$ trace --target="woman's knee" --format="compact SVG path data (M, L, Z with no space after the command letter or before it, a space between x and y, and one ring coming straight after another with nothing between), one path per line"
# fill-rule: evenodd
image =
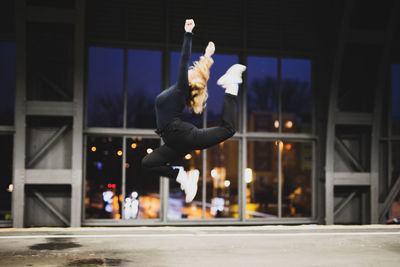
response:
M228 138L232 137L236 132L236 129L233 127L229 125L225 125L225 129L227 130L227 134Z
M141 164L143 168L148 169L153 167L154 165L154 164L150 156L152 154L149 154L147 155L142 159Z

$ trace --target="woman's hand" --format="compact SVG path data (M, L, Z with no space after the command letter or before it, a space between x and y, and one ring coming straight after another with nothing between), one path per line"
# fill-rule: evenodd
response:
M194 20L192 19L188 19L185 21L185 25L184 28L186 32L192 32L192 31L195 26Z
M206 47L204 56L209 57L211 57L215 52L215 45L214 43L210 41L208 44L208 46Z

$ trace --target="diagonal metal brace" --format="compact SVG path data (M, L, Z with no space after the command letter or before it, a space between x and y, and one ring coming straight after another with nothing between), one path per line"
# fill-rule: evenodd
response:
M32 167L35 162L42 157L49 148L66 132L69 127L69 125L64 125L47 141L33 157L29 160L27 164L27 168L28 168Z
M355 191L353 192L345 199L338 204L334 211L334 216L335 216L340 213L349 202L356 196L357 192Z
M33 190L33 193L42 204L50 211L62 222L67 226L71 225L70 224L70 223L66 217L54 207L51 203L47 201L43 195L39 192L35 190Z
M40 73L37 73L37 74L43 81L44 82L52 88L54 92L58 93L59 95L65 99L69 99L71 98L69 94L68 94L60 87L57 84L50 80L44 75Z
M400 191L400 176L399 176L396 181L393 185L383 204L382 203L379 219L379 221L382 221L384 218L395 198Z
M343 142L343 141L338 138L339 137L335 137L335 143L339 149L343 152L347 159L356 167L357 171L364 172L365 172L365 170L364 168L359 162L354 155L350 150Z

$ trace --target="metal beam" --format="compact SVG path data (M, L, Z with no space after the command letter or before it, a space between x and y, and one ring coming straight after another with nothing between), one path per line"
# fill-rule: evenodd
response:
M34 189L33 193L42 204L53 214L62 222L67 226L69 226L69 222L67 218L54 207L51 203L46 200L42 194L35 190Z
M12 209L13 227L20 228L24 226L24 212L25 194L24 190L25 170L25 161L26 135L25 118L26 82L27 78L26 69L26 39L25 0L15 0L16 10L16 76L15 99L15 109L14 118L15 130L14 141L13 164L13 181L14 187L12 195Z
M84 87L85 45L85 38L84 34L85 24L85 12L86 0L76 1L76 14L74 38L74 71L73 82L74 98L72 141L72 170L71 193L71 227L80 227L82 219L82 201L84 192L83 190L83 177L82 173L83 165L83 135L84 97Z
M384 217L389 210L390 207L397 195L399 194L400 190L400 177L398 177L396 181L393 185L390 191L381 207L379 218L379 221L381 221L385 218Z
M28 184L71 184L72 175L72 171L69 169L29 169L31 170L26 170L26 174L25 183Z
M13 126L0 126L0 134L8 134L12 133L11 134L15 132L15 127Z
M27 115L46 116L73 116L74 108L74 103L72 102L66 101L68 102L62 101L26 101L26 113Z
M337 146L343 153L350 162L356 167L357 171L364 172L365 170L364 168L355 157L348 147L344 144L342 140L341 140L337 137L335 137L335 143Z
M344 13L342 18L335 56L334 60L330 90L330 94L328 114L326 146L325 169L325 212L326 224L334 224L334 179L335 181L334 173L335 133L336 118L335 118L337 106L337 98L341 76L341 67L343 63L344 48L345 38L347 34L349 21L352 10L354 6L354 0L350 1L345 1Z
M344 208L356 195L356 191L353 192L345 199L338 204L336 208L335 206L334 216L335 216L341 212Z
M57 131L51 138L47 140L47 141L28 162L27 164L27 168L31 168L48 150L52 145L56 143L59 139L67 130L69 126L70 125L65 125L58 129Z
M334 178L334 185L341 186L367 186L371 184L371 173L367 172L362 173L358 172L335 172L333 176Z
M335 120L336 124L345 125L372 125L373 120L373 116L372 113L351 112L339 112L339 111L335 113Z

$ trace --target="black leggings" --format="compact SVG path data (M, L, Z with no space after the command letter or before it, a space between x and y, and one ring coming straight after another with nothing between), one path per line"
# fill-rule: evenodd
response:
M142 167L150 171L155 174L173 179L177 176L178 170L175 170L170 166L168 164L177 160L194 150L199 150L208 148L217 144L233 136L236 130L236 117L237 103L236 96L229 94L225 94L222 112L221 125L216 127L200 129L190 123L184 122L178 119L168 124L163 131L161 136L165 144L156 149L142 159Z

